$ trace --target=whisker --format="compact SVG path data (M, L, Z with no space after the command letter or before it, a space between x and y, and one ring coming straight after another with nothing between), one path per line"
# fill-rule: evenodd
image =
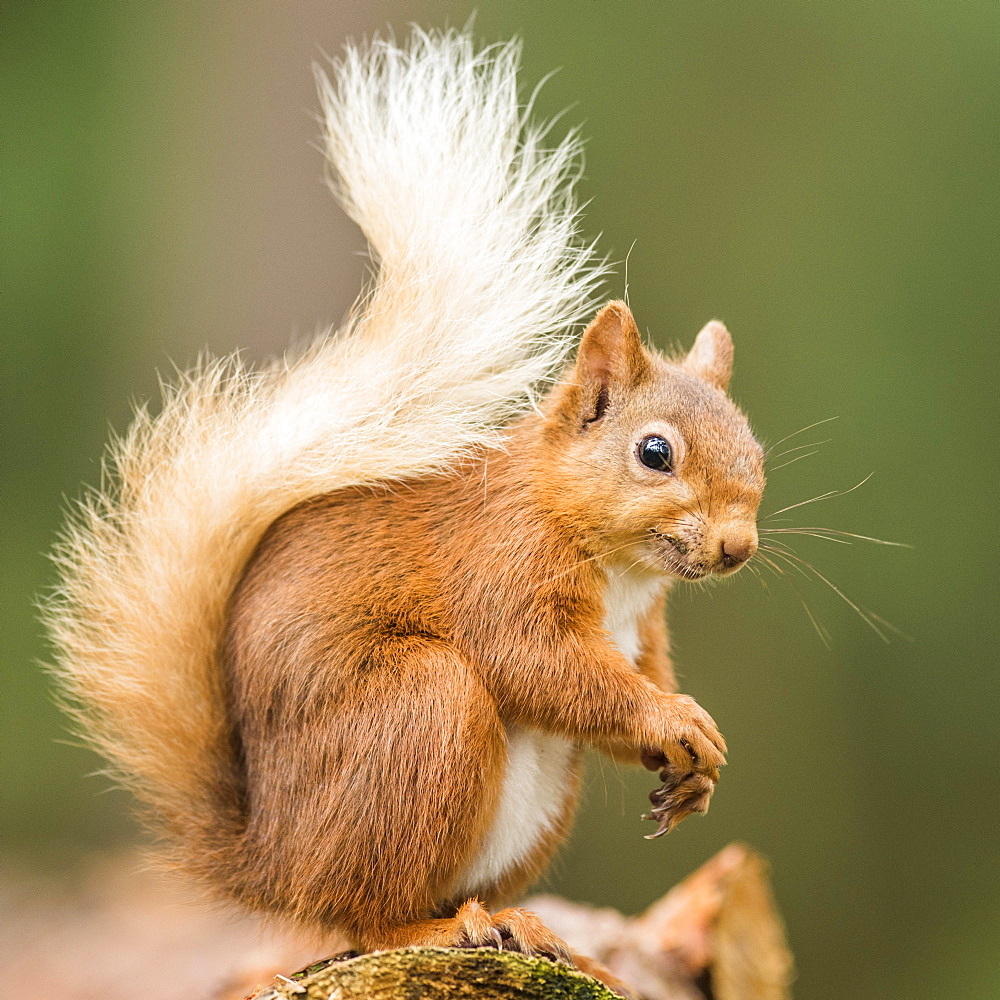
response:
M706 523L700 497L697 497L696 500L699 508L697 512L685 505L678 502L677 506L691 517L705 526Z
M661 516L657 523L661 525L684 525L688 523L686 519L682 517ZM605 528L598 528L596 527L589 530L594 534L608 535L609 534L621 534L623 530L619 527ZM508 544L506 539L502 539L500 543L501 548Z
M800 598L800 601L805 611L825 648L829 651L832 647L830 634L817 620L805 601Z
M635 544L634 540L631 540L606 552L601 552L579 561L565 570L548 578L541 583L545 585L559 579L564 576L575 571L584 565L594 560L604 558Z
M788 554L794 554L794 551L789 544L781 540L771 538L766 540L768 544L765 546L770 551L776 554L780 552Z
M837 416L833 416L815 422L785 436L767 447L766 452L768 454L781 444L790 439L813 428L830 422L840 418Z
M627 567L617 574L618 578L623 578L642 562L642 556L639 556Z
M881 616L873 612L869 611L869 615L877 622L903 639L909 642L914 642L912 637L890 622Z
M794 452L813 447L819 447L833 440L831 438L820 441L802 444L785 450L778 454L773 456L774 460L776 460ZM768 452L768 458L772 457Z
M816 455L819 449L799 455L775 467L768 468L768 473L772 473L784 468L802 459Z
M835 497L838 491L833 490L810 499L794 504L788 506L765 516L761 521L766 521L775 516L808 504Z
M883 640L888 643L888 639L883 635L879 631L871 622L877 622L885 628L906 640L912 642L912 637L880 615L868 609L863 609L854 603L828 579L811 564L786 547L782 546L780 552L776 549L770 549L773 555L793 559L807 568L842 597ZM800 567L799 571L806 575Z
M849 598L840 588L811 564L794 553L786 550L782 552L772 548L771 553L777 557L788 561L793 560L810 571L844 600L859 616L887 645L889 640L870 615Z
M762 574L760 568L748 562L747 567L755 578L760 582L764 590L770 595L770 589Z
M792 554L788 549L765 546L766 551L779 558L783 556L787 557ZM795 571L804 578L809 579L808 573L800 566L794 563L790 562L788 564L789 568Z
M787 576L782 568L758 549L757 558L762 559L776 574L781 576L797 596L820 640L827 649L831 649L831 638L829 632L816 617L793 581ZM758 576L766 590L770 591L762 576ZM804 577L809 578L801 569L793 565Z
M797 529L783 528L781 529L762 529L760 534L794 534L819 538L845 545L849 545L852 543L844 539L835 538L825 534L821 534L816 531L803 530Z
M778 533L803 533L822 532L826 535L816 535L816 537L824 537L828 535L840 535L851 538L888 546L911 549L915 548L912 544L886 540L831 528L810 526L804 526L800 528L769 528L761 529L761 533L773 534ZM829 538L828 540L836 541L840 539Z
M875 472L872 472L853 487L843 491L833 490L813 498L793 504L767 515L763 520L767 520L775 516L808 504L831 498L844 496L866 484L873 476Z
M747 565L753 569L755 578L759 581L762 587L768 595L769 597L773 597L773 594L764 573L764 569L768 569L770 568L762 565L755 565L751 563Z
M784 577L786 576L784 569L764 554L764 550L758 550L757 557L765 563L777 576Z

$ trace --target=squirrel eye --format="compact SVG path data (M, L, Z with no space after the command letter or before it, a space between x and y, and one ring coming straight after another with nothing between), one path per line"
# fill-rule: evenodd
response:
M637 455L639 460L644 466L657 471L668 472L672 471L673 455L670 444L664 437L657 435L650 435L641 440L637 448Z

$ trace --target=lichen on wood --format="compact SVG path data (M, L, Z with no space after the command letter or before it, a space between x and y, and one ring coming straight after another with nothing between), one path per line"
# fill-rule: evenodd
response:
M431 996L438 1000L531 1000L545 998L556 1000L620 1000L596 980L562 964L517 953L480 949L408 948L319 963L256 994L255 1000L410 1000Z

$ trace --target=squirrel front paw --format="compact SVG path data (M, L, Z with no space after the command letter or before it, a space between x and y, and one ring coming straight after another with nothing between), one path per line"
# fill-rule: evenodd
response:
M707 811L710 799L719 775L719 768L725 764L726 743L711 717L688 695L669 695L663 719L664 733L657 745L643 748L641 752L642 764L650 770L659 770L662 786L649 795L654 808L646 818L657 820L659 828L646 839L654 839L670 831L690 813Z

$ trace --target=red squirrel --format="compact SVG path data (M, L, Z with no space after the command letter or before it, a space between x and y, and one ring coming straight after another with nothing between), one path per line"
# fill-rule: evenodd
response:
M726 747L710 715L674 687L663 609L671 582L734 572L753 555L764 476L762 450L727 392L733 345L721 322L708 323L685 356L669 359L645 347L628 306L612 301L588 324L571 363L575 325L591 305L604 268L576 238L577 140L546 148L517 101L515 44L476 53L465 33L416 33L407 49L383 42L349 50L322 85L329 159L338 196L370 240L379 272L342 331L322 338L300 358L256 372L231 359L202 367L169 392L159 415L143 414L111 453L109 481L85 500L58 550L63 583L48 607L62 673L82 729L140 800L174 867L242 906L324 932L338 930L360 951L408 945L501 946L587 964L526 910L504 908L537 876L569 831L577 801L582 747L668 772L682 814L706 809Z

